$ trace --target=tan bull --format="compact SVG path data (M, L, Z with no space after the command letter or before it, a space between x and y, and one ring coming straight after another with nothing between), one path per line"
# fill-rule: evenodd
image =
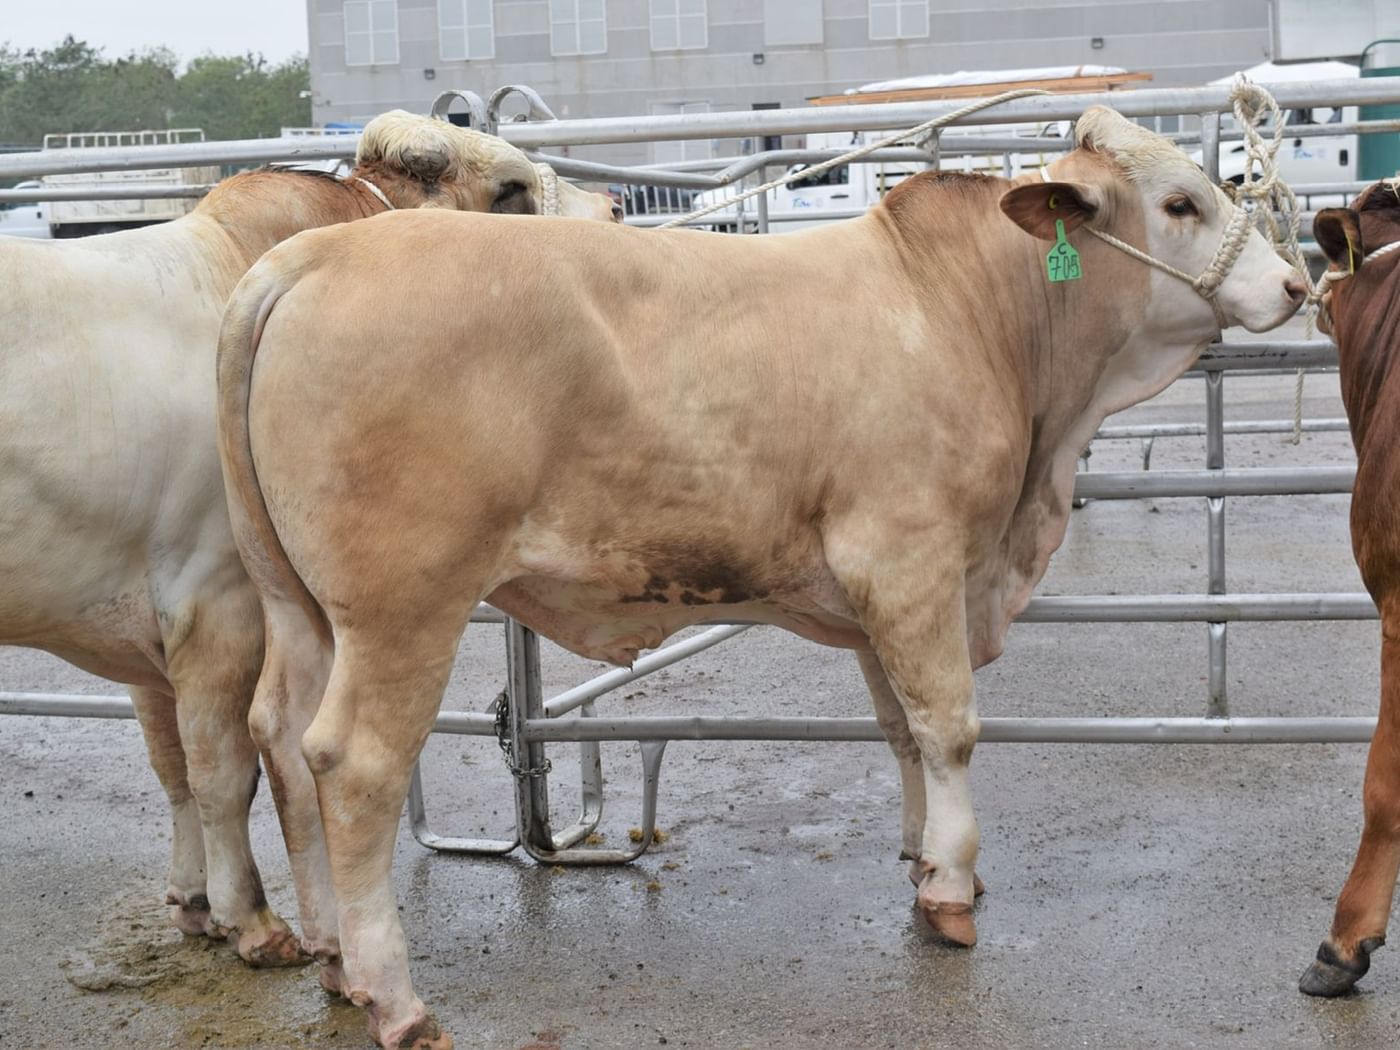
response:
M326 983L369 1009L371 1031L383 1047L446 1048L451 1042L412 992L390 871L395 829L414 760L427 737L471 609L483 598L576 653L624 665L680 628L718 618L774 623L820 643L856 649L903 777L903 847L914 860L919 907L943 936L970 945L978 836L966 774L978 730L971 670L994 658L1066 529L1076 457L1106 415L1159 391L1189 366L1224 321L1267 330L1295 312L1304 285L1177 148L1099 107L1080 120L1081 147L1053 165L1053 181L928 174L906 181L864 218L780 239L649 232L560 221L513 225L490 217L403 214L299 236L263 258L232 297L220 342L220 438L238 543L264 603L270 645L251 720L274 775L297 793L292 823L312 833L318 808L325 840L299 840L303 916ZM1057 219L1079 253L1081 277L1050 283L1046 270ZM1098 239L1096 229L1182 271L1212 275L1195 289Z
M238 951L251 963L274 964L299 958L297 940L266 904L248 841L247 816L259 765L245 722L264 651L258 599L242 570L228 520L214 433L215 347L224 304L240 277L265 250L300 230L363 218L391 206L525 213L542 211L542 175L524 155L501 140L396 111L373 120L362 135L354 174L344 181L315 173L264 169L223 181L191 214L167 225L74 241L34 242L0 238L0 564L0 643L45 649L90 672L128 684L156 771L172 805L174 830L167 900L182 931L220 936L238 930ZM569 213L607 219L609 200L560 184L560 203Z

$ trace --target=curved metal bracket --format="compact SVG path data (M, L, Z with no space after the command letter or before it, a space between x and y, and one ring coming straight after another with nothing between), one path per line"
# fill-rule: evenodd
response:
M543 863L566 865L612 865L629 863L644 854L652 843L655 824L660 769L667 740L646 740L638 742L641 753L644 776L641 839L633 849L593 848L575 848L570 846L567 834L552 837L554 848L549 848L533 841L528 834L522 838L522 846L532 858Z
M434 100L429 111L429 117L447 122L450 105L455 100L462 100L467 106L471 129L488 133L494 132L494 123L488 119L488 111L486 103L475 92L452 89L440 93Z
M554 121L559 119L534 89L524 85L506 85L499 88L490 95L486 108L486 130L494 135L500 122L500 106L509 96L518 95L524 99L528 107L528 112L523 119L529 120Z

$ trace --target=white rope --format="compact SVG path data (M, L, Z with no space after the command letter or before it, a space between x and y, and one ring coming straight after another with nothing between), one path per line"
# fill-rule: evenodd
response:
M380 188L369 180L361 176L355 175L350 178L364 185L370 192L375 197L382 202L387 210L396 210L394 206Z
M666 229L686 224L793 181L813 177L833 168L863 157L875 151L909 139L916 139L975 112L1018 98L1051 94L1043 89L1017 89L971 103L956 110L880 140L857 148L839 156L792 173L787 173L761 185L693 211L656 227Z
M1246 161L1242 184L1236 186L1226 183L1223 188L1237 201L1250 200L1255 202L1254 215L1262 221L1263 229L1280 255L1298 271L1307 291L1305 319L1305 338L1311 338L1321 293L1313 284L1299 245L1301 216L1295 195L1279 175L1277 156L1286 129L1282 112L1270 93L1238 73L1232 86L1231 99L1236 120L1243 132ZM1302 434L1302 405L1305 372L1300 368L1296 373L1294 403L1294 428L1289 440L1294 445L1299 444ZM1272 136L1267 141L1258 129L1265 117L1272 118ZM1257 165L1259 173L1257 179L1253 171Z
M560 202L559 179L554 169L547 163L537 162L534 166L541 180L542 188L542 199L543 214L556 216L560 214Z

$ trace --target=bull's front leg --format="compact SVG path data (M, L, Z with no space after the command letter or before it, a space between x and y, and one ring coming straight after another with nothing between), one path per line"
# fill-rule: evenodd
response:
M1363 834L1351 872L1337 902L1332 928L1299 983L1300 990L1310 995L1331 997L1346 993L1369 969L1371 953L1384 943L1400 862L1400 625L1383 614L1383 635L1381 661L1381 695L1378 725L1370 746L1363 790L1364 821Z
M868 650L857 653L861 669L871 695L877 721L897 761L901 782L901 859L910 861L909 877L917 888L924 876L921 860L923 833L927 817L923 761L919 747L911 732L905 711L876 655ZM974 875L974 896L983 895L985 888L980 877Z
M968 767L979 729L974 703L971 663L966 638L962 563L947 556L960 548L946 538L870 535L868 522L861 529L847 533L835 532L826 539L827 561L852 602L907 722L907 730L917 749L924 804L923 823L918 842L918 907L935 931L951 942L970 947L977 939L972 915L978 836L969 787ZM916 785L911 752L898 750L906 793L906 818L917 815L908 798ZM906 837L914 837L906 821Z

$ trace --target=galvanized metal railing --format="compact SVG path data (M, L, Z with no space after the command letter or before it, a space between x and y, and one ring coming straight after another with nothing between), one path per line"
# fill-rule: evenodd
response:
M1205 595L1047 596L1033 600L1022 619L1040 622L1204 622L1209 636L1209 683L1205 717L985 719L982 739L989 742L1215 743L1358 742L1370 739L1374 718L1229 718L1225 683L1226 629L1229 622L1376 618L1366 594L1226 594L1224 499L1231 496L1349 492L1355 468L1349 465L1231 470L1224 466L1223 373L1335 366L1334 351L1324 342L1226 345L1212 348L1195 370L1205 378L1207 456L1204 470L1079 475L1075 495L1095 499L1205 497L1209 562ZM497 736L508 749L515 776L518 838L532 857L563 863L610 863L634 858L649 845L663 746L674 739L818 740L881 740L875 719L658 717L621 719L597 717L591 705L609 691L742 632L748 625L720 626L651 653L629 670L612 671L545 701L542 694L537 638L527 628L506 620L508 704L494 713L442 712L434 728L438 733ZM523 148L697 138L744 137L828 130L891 130L957 109L957 102L512 123L500 126L499 134ZM342 158L354 154L354 136L335 136L321 141L210 143L122 151L94 149L0 156L0 178L68 171L100 171L161 165ZM1221 136L1219 114L1229 109L1229 88L1211 87L1022 99L971 118L979 125L1073 118L1090 104L1107 102L1129 117L1200 114L1203 155L1213 177ZM632 851L577 848L603 813L597 741L638 740L643 757L643 840ZM614 167L542 155L565 175L697 188L730 183L773 162L762 156L738 160L718 173ZM569 828L558 834L550 828L546 743L581 742L584 748L584 814ZM1284 107L1400 101L1400 78L1269 86ZM0 693L0 713L131 718L130 703L123 698ZM416 782L409 809L419 839L436 849L500 853L515 842L444 838L427 828L421 788ZM754 201L757 231L769 228L765 197ZM1390 130L1392 122L1367 122L1359 131ZM1153 434L1201 424L1167 424ZM1338 134L1330 125L1315 134ZM577 709L583 717L559 717Z

